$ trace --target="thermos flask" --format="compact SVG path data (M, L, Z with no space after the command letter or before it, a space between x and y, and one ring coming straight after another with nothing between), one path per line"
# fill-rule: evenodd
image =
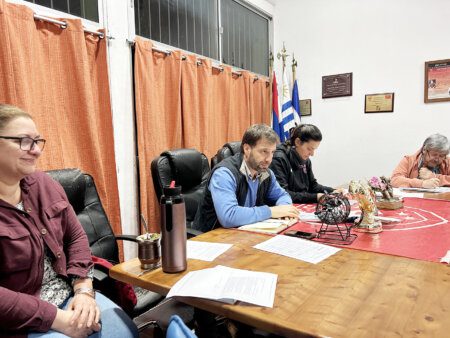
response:
M183 271L187 269L186 248L187 235L186 232L186 219L185 204L181 192L181 186L170 186L163 187L163 194L160 201L161 215L161 240L162 262L162 268L165 273L174 273Z

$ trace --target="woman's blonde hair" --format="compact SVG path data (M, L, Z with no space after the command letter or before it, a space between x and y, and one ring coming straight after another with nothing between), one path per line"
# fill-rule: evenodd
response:
M4 104L0 104L0 130L3 130L8 123L14 119L20 117L24 117L32 119L32 116L19 108L11 105Z

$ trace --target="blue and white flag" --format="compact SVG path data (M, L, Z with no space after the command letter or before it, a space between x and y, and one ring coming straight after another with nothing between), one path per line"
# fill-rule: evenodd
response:
M299 121L301 121L301 115L299 98L299 94L298 90L297 79L294 79L294 81L292 93L292 105L295 112L293 113L298 115Z
M285 142L284 133L280 125L280 119L278 101L278 94L276 76L274 70L273 74L272 91L272 108L273 106L272 113L272 127L279 137L281 142Z
M286 67L283 72L282 80L281 97L281 104L282 106L280 119L281 119L280 125L284 133L285 139L289 139L289 130L300 124L300 120L299 116L293 107L291 97L291 93L289 83L287 78Z

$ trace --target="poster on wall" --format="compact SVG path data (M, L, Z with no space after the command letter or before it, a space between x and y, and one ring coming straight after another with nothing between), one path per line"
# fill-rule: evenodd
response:
M450 59L444 59L446 60L429 61L425 63L424 100L425 103L435 102L450 101Z

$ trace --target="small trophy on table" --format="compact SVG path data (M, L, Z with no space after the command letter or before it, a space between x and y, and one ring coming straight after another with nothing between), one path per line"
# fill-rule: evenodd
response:
M373 191L380 192L382 196L376 198L376 204L379 209L388 209L393 210L398 209L403 207L403 203L401 199L394 196L392 186L390 182L390 179L384 176L379 177L373 176L368 182L369 186Z
M361 213L360 219L357 221L355 221L355 225L353 228L355 231L371 233L378 233L382 232L382 225L380 221L374 219L377 212L376 199L375 194L369 186L365 181L358 181L352 180L349 185L349 194L358 202Z

